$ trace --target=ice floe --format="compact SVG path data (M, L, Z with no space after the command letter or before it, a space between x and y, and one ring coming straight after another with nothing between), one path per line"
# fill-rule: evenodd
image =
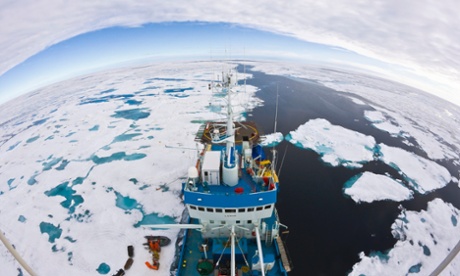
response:
M419 156L415 154L399 148L391 147L383 144L379 144L379 153L380 151L379 159L398 170L401 174L408 182L411 187L419 193L424 194L443 187L451 181L451 176L448 170L435 162Z
M394 237L398 239L394 247L387 252L374 252L368 255L363 252L360 255L361 261L354 265L352 272L348 275L406 275L414 273L420 275L430 275L433 271L445 258L460 240L459 210L440 199L435 199L428 203L427 210L418 211L408 211L402 210L399 216L392 226L392 232ZM443 270L443 275L456 275L460 269L460 262L454 260Z
M375 111L367 110L364 113L364 117L369 121L375 123L379 123L385 121L386 119L383 113L379 111Z
M376 143L374 138L342 127L330 124L326 119L314 119L300 126L294 131L292 131L287 135L286 140L297 146L315 151L319 154L324 162L333 166L362 167L362 164L374 159L374 154L373 149Z
M388 119L386 115L383 112L374 110L366 110L364 113L364 117L369 121L371 122L374 127L387 132L393 136L395 137L399 136L403 136L407 135L402 129L402 128L393 121Z
M365 105L367 104L363 101L359 99L353 97L349 98L355 103L359 105Z
M323 162L333 166L341 166L358 168L370 161L381 161L397 170L408 183L411 188L419 193L424 194L443 187L447 185L451 180L451 176L448 170L444 167L435 162L399 148L388 146L384 144L376 144L374 138L342 127L330 124L326 119L315 119L309 121L287 135L286 140L302 148L313 150L319 154ZM358 191L355 191L355 201L361 201ZM367 198L365 192L362 197ZM380 179L376 179L375 182L380 182ZM372 178L369 174L366 178Z
M399 181L397 181L388 176L375 174L371 172L365 172L354 177L345 183L344 188L344 193L352 198L356 202L370 202L383 200L400 201L407 200L413 198L413 191L407 188Z
M262 141L260 144L265 147L274 147L284 140L284 136L281 132L277 132L275 133L267 134L262 136Z

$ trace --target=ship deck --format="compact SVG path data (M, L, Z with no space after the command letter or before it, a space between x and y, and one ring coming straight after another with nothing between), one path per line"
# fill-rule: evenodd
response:
M206 253L209 260L213 263L214 271L206 275L217 275L216 262L221 258L219 264L224 265L230 262L230 245L226 249L224 245L229 241L225 239L220 238L204 240L198 230L187 230L182 251L182 257L178 266L177 276L185 275L190 276L202 276L207 274L200 274L197 265L206 258L201 245L206 243L208 245ZM239 276L256 276L261 275L261 271L246 269L252 266L252 257L256 255L257 246L256 239L249 239L243 238L239 240L239 245L235 245L236 259L237 268ZM261 242L265 260L274 259L275 263L274 267L270 270L265 272L265 275L269 276L288 275L283 266L280 255L278 244L275 239L271 245L266 245L264 241ZM267 219L266 223L274 223L275 215ZM247 266L244 259L241 254L242 250L249 266ZM198 223L193 218L190 223Z
M234 186L220 185L209 185L205 183L200 183L197 187L197 192L203 193L220 194L224 194L228 195L235 194L247 194L268 191L269 187L266 185L260 183L256 183L249 174L245 171L241 169L238 184Z
M246 121L244 122L234 122L235 126L235 144L239 144L243 141L243 137L248 137L249 141L256 143L260 140L260 134L258 129L255 123L251 121ZM227 122L210 122L203 125L201 129L197 133L195 140L200 142L203 144L208 144L212 141L210 132L215 128L219 128L219 126L225 126Z
M201 183L196 186L196 191L192 191L184 190L184 202L192 205L206 207L220 207L225 208L232 207L259 206L263 205L267 206L276 202L277 194L277 182L271 188L270 185L263 185L259 183L255 183L251 176L245 172L242 172L237 185L231 187L224 185L208 185Z

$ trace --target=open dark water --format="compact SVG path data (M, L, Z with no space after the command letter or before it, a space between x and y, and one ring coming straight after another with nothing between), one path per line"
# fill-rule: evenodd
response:
M385 251L392 248L396 242L391 233L391 225L399 214L398 206L402 204L407 210L417 210L426 209L427 203L436 197L440 197L460 209L460 189L452 182L444 188L427 195L416 195L413 200L401 203L389 201L357 204L351 199L344 196L342 191L343 185L349 178L363 171L370 171L381 174L388 172L395 178L401 178L395 170L381 162L371 162L359 169L351 169L340 167L330 167L322 163L315 152L298 148L286 141L278 144L278 168L285 151L287 152L280 175L280 189L277 206L281 222L289 227L289 233L286 241L294 266L291 276L318 275L346 275L351 271L353 264L359 261L358 254L363 251L368 254L372 251ZM278 124L277 130L285 135L310 119L323 118L335 125L339 125L374 137L378 143L382 143L419 153L417 149L409 147L400 140L372 127L364 118L364 110L372 108L356 104L336 91L313 82L272 75L251 71L254 77L246 82L261 89L256 95L265 101L264 106L255 109L248 119L256 122L265 133L273 133L277 86L279 93ZM446 164L452 175L456 175L459 169L450 164Z

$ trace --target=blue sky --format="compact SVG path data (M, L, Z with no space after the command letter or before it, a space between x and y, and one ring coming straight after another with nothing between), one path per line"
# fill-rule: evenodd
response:
M419 88L460 105L460 96L457 92L460 88L460 18L457 13L458 5L456 0L432 1L428 0L412 1L388 0L363 1L349 0L313 0L273 1L255 0L251 1L233 0L223 2L212 0L177 0L173 1L151 0L132 0L65 1L57 0L36 1L30 0L0 1L0 103L42 85L133 59L153 60L191 56L209 58L211 49L228 49L233 53L244 48L247 57L272 58L276 56L298 61L319 61L343 67L356 69L375 74Z

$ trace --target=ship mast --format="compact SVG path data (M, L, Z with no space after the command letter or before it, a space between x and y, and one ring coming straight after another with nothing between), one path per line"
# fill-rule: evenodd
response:
M236 154L235 143L235 132L233 118L233 111L231 102L232 96L233 74L229 70L223 78L223 87L222 85L223 92L227 92L227 117L225 138L226 144L225 154L223 166L223 170L222 175L224 184L230 186L234 186L238 184L238 155Z
M235 141L234 133L233 116L233 112L231 104L231 94L232 76L229 72L226 77L227 77L226 83L227 95L227 100L228 98L227 105L227 127L226 131L228 138L227 137L226 147L228 153L230 149L234 147Z
M278 109L278 105L279 95L278 90L278 86L277 84L276 102L275 116L274 123L274 135L276 135L277 131L277 125ZM277 154L276 147L273 147L272 154L273 152L272 163L272 171L275 172L276 170Z

